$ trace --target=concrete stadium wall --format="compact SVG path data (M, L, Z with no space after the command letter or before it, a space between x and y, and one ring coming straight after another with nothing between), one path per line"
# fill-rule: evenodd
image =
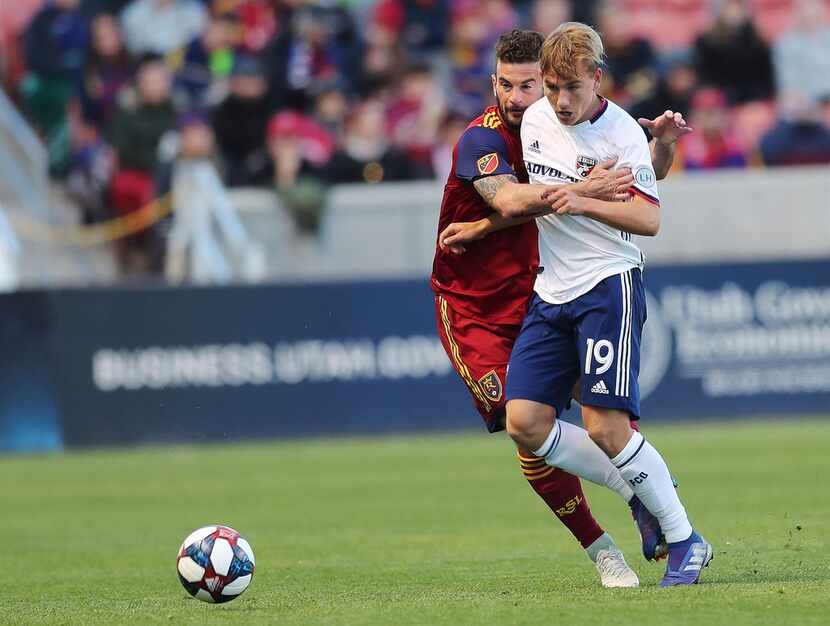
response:
M830 257L830 167L733 171L674 175L659 185L664 213L659 237L638 239L652 265L759 260L774 260ZM322 223L319 238L298 237L290 217L270 192L238 190L233 195L253 233L268 244L270 274L275 279L422 276L430 272L442 186L433 182L422 183L342 186L333 190Z

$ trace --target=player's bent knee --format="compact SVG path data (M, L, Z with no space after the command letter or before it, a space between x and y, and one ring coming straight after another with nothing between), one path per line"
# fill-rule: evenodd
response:
M608 454L610 448L613 447L613 442L615 438L612 430L609 425L601 422L597 422L589 425L587 431L590 438L594 443Z
M519 445L531 450L538 449L543 443L553 425L555 414L555 409L539 403L526 400L511 400L507 405L506 429L509 436Z
M606 453L611 456L615 456L624 448L631 436L631 429L628 415L616 410L599 409L595 407L583 407L583 413L586 429L591 440Z

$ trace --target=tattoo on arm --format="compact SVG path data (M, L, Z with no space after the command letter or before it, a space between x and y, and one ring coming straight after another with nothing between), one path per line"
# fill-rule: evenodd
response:
M496 195L499 189L506 184L511 183L517 183L518 181L515 175L509 174L490 176L478 179L473 182L474 187L482 198L491 206Z

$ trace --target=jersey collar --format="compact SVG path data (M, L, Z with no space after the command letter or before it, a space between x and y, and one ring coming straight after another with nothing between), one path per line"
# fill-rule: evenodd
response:
M600 104L598 109L596 113L590 118L589 122L592 124L596 123L605 112L608 107L608 100L601 96L598 96L600 100Z
M554 118L563 128L570 129L582 127L586 124L594 125L608 109L608 100L602 96L598 96L600 100L599 108L591 118L574 126L568 126L561 123L556 115L554 108L545 96L545 100L552 113Z

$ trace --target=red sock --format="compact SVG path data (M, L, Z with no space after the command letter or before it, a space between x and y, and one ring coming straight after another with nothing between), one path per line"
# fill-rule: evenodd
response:
M523 473L534 490L580 543L586 549L604 533L592 515L580 481L577 477L559 469L548 466L543 458L519 454L519 459Z

